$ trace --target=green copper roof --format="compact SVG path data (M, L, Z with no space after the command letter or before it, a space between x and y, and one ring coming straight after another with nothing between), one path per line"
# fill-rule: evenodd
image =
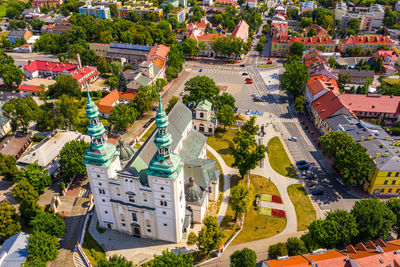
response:
M210 111L211 111L212 107L212 103L211 102L207 100L202 100L204 101L199 102L197 106L196 105L196 110L199 109Z

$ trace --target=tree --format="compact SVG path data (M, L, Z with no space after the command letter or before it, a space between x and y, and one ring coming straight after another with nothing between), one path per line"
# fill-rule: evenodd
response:
M0 239L6 239L16 234L21 231L21 226L17 218L16 212L14 207L7 202L1 202L0 205Z
M170 79L175 77L181 72L183 68L183 64L185 61L183 54L182 49L180 45L172 45L168 54L167 59L167 77L170 81Z
M241 128L242 131L246 131L247 132L251 135L256 135L259 130L260 127L259 126L255 124L256 116L252 116Z
M57 238L46 233L37 231L34 231L28 239L27 247L29 252L28 259L29 260L44 262L56 260L58 254L58 250L59 244Z
M338 76L338 85L340 89L344 89L345 85L350 83L352 82L352 78L351 75L347 74L345 74L339 73Z
M56 77L56 83L48 86L49 90L49 95L50 95L57 98L63 95L63 94L80 99L81 95L81 90L77 80L75 79L70 75L63 75Z
M346 26L348 29L352 30L357 34L359 32L360 26L359 20L356 18L351 18L348 22Z
M213 79L206 76L196 76L188 81L186 85L184 90L190 92L183 97L183 103L192 103L197 104L203 100L207 100L214 104L216 99L219 94L220 90L216 85Z
M14 156L10 155L5 155L1 153L0 154L0 175L5 177L5 179L9 181L14 180L14 179L19 173L19 171L17 167L16 166L16 160Z
M257 51L261 53L263 50L264 52L265 46L265 44L264 43L260 41L257 45L256 48Z
M312 29L307 32L307 37L312 37L317 35L317 31L313 28L310 28Z
M22 180L26 181L32 185L38 193L43 193L45 188L51 184L51 179L49 174L47 170L43 167L39 166L37 162L34 163L26 166L22 168L20 174L17 178L16 182L18 182Z
M112 255L109 259L103 258L101 258L97 265L97 267L133 267L133 266L132 262L128 261L127 260L126 258L120 255Z
M117 88L118 91L125 91L127 87L126 87L128 83L128 81L125 76L123 72L121 72L119 76Z
M328 61L329 64L331 68L337 68L337 64L338 65L334 57L331 56ZM341 74L340 72L339 75Z
M113 61L110 65L111 72L113 75L114 76L119 76L120 74L123 70L122 64L121 63L117 61Z
M235 160L232 166L237 167L239 170L240 175L244 178L244 175L248 173L250 170L255 168L260 160L263 160L265 157L266 147L263 145L257 145L257 144L253 135L246 131L237 132L233 140L235 148L233 152L234 160Z
M351 243L358 234L358 226L356 221L354 217L351 213L346 210L335 210L333 211L329 211L326 215L325 220L328 221L334 221L338 224L339 228L338 232L339 236L338 243L333 247L338 248L342 248Z
M117 88L118 84L119 78L115 76L111 76L110 78L109 76L108 83L110 87L110 88L115 89Z
M29 199L24 199L26 200L21 200L23 201L19 203L19 213L21 220L21 222L25 225L29 225L32 220L38 213L42 212L42 210L40 206L35 202L30 201Z
M7 64L9 65L1 66L0 67L0 76L3 80L3 82L8 86L6 87L18 86L20 85L24 76L24 73L16 66L12 64Z
M364 199L356 202L351 211L351 213L354 217L358 225L359 234L358 236L358 240L365 240L381 238L384 239L389 238L393 228L396 222L396 215L382 202L378 199Z
M149 94L141 90L139 90L136 95L134 99L131 103L130 105L137 111L137 115L139 116L143 115L143 113L148 111L152 108L153 102L152 98L149 95Z
M212 251L219 248L222 244L222 240L225 236L224 232L219 227L216 217L207 216L204 220L204 225L200 231L198 235L197 245L201 252L207 255Z
M391 198L390 200L386 202L386 206L391 210L396 217L396 219L393 229L397 234L397 237L399 240L400 236L400 199L398 198Z
M379 57L374 66L374 70L377 72L381 72L383 70L382 59Z
M224 130L226 126L231 127L235 119L235 114L234 110L231 106L227 105L224 105L217 111L216 116L219 122L220 123L224 125Z
M86 174L86 167L83 162L84 158L84 154L89 146L89 143L87 143L83 140L73 140L66 143L63 147L60 152L60 163L61 167L65 172L65 178L71 178L75 176L82 176Z
M11 123L13 131L21 130L26 132L31 121L35 121L39 112L39 108L35 101L31 97L23 98L19 97L15 98L9 100L3 107L4 115L9 119L11 119Z
M280 79L281 85L282 88L286 89L287 93L296 97L300 95L302 91L304 85L308 79L309 75L308 70L305 66L298 58L290 58L284 63L285 71L283 75Z
M295 108L296 110L300 112L302 112L304 110L305 106L305 97L303 96L299 96L295 98L295 104L294 102Z
M55 116L58 121L58 127L65 129L72 129L75 127L79 126L80 121L79 112L79 107L80 103L74 98L64 94L59 97L59 99L54 103L56 104L53 110Z
M392 26L397 24L397 16L396 12L393 11L388 8L386 8L383 20L383 25L384 25L389 28L393 27Z
M29 182L22 180L15 185L15 186L12 190L12 194L19 204L23 201L36 202L39 198L38 192L35 189Z
M186 38L181 44L182 50L185 55L188 56L192 57L197 55L199 51L199 46L198 48L197 41L194 39L190 38Z
M252 202L253 196L253 186L250 184L249 186L246 184L241 183L233 187L231 193L231 202L232 208L235 213L235 222L239 216L240 218L241 216L246 214Z
M124 131L128 126L129 124L133 124L136 118L136 110L129 106L121 103L118 103L113 109L110 114L109 121L111 124L115 125L115 128L120 131Z
M305 51L305 47L304 43L302 43L295 41L289 48L289 50L292 55L296 55L301 57L302 56L304 51Z
M128 11L128 20L132 21L132 22L136 23L140 20L139 19L135 12L134 11L130 11L129 13Z
M230 259L230 266L233 267L253 267L255 266L257 262L257 258L256 253L252 250L248 248L243 248L242 250L238 250L231 254Z
M193 258L191 254L187 254L177 253L170 251L166 250L162 251L162 255L155 255L154 258L148 266L150 267L167 266L176 266L189 267L193 266Z
M215 106L218 111L222 106L227 105L232 106L230 107L235 108L235 99L231 94L224 92L223 91L222 95L218 95L215 102Z
M296 237L291 237L287 239L286 244L287 249L288 253L289 256L293 256L302 254L307 253L307 249L303 241L300 239Z
M312 18L304 17L302 17L301 20L301 28L305 28L312 25L313 22Z
M34 218L31 223L33 227L34 231L37 231L46 233L52 236L55 236L59 238L63 236L65 232L65 225L64 221L60 216L45 212L39 212Z
M110 71L110 65L109 65L104 57L100 57L98 60L97 64L97 68L99 72L103 74L105 73L109 73Z
M167 107L165 111L167 114L172 110L175 105L179 100L179 98L175 96L172 96L170 100L169 99Z
M345 133L338 131L330 131L325 134L318 139L318 141L322 144L323 148L322 150L323 154L329 157L330 158L337 158L338 155L340 151L345 151L354 141L354 139L349 135L345 131Z
M288 255L288 251L285 243L281 242L280 242L273 245L269 246L268 251L268 255L270 259L275 259L281 256L285 256Z
M178 30L179 26L179 22L177 18L173 16L172 15L169 19L168 17L168 22L169 22L171 26L174 31Z
M314 221L307 227L311 236L313 240L319 247L330 248L334 248L340 241L340 235L339 231L340 227L339 223L333 220L323 220L319 219Z

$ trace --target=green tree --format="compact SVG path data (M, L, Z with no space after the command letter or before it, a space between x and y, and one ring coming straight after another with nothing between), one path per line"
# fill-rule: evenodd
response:
M215 102L215 106L218 111L222 106L227 105L232 106L230 107L235 108L235 99L231 94L224 92L223 91L222 95L218 95Z
M257 43L256 50L261 53L263 50L264 52L265 46L265 44L264 43L260 41L261 42Z
M341 151L345 151L353 142L354 144L354 140L348 133L344 133L339 131L330 131L325 134L318 139L318 140L322 145L322 153L330 158L337 158L337 157L340 152Z
M132 22L136 23L140 20L139 19L135 12L134 11L130 11L129 13L128 11L128 20L132 21Z
M230 266L233 267L253 267L255 266L257 262L257 258L256 253L252 250L248 248L243 248L242 250L238 250L231 254L230 259Z
M185 61L183 54L182 49L180 45L172 45L168 54L167 61L167 77L169 80L175 77L181 72L183 68L183 64Z
M179 26L179 22L177 18L174 16L170 16L172 17L168 18L168 22L169 22L171 26L174 31L178 30Z
M345 85L350 83L352 82L352 78L349 74L345 74L339 73L338 76L338 85L340 89L344 89Z
M206 255L209 255L210 252L220 247L222 243L222 241L225 236L224 232L219 227L216 217L207 216L204 220L204 225L200 231L198 235L197 245L201 252Z
M116 77L120 75L120 74L123 70L122 64L121 63L117 61L113 61L110 65L111 73Z
M153 104L153 100L151 96L148 93L141 90L139 90L134 99L131 103L131 107L132 107L137 111L137 115L140 116L151 109Z
M305 66L299 59L295 58L289 58L284 64L285 70L284 75L280 78L281 86L282 88L286 89L287 93L296 97L300 95L305 84L308 79L309 75L308 70Z
M87 143L83 140L73 140L66 143L63 147L60 152L60 163L61 167L65 172L65 178L71 178L75 176L82 176L86 174L86 167L83 162L84 158L84 154L89 146L89 143Z
M101 258L97 265L97 267L133 267L133 266L132 262L128 261L127 260L126 258L120 255L112 255L109 259L103 258Z
M235 119L235 114L234 109L230 106L228 105L224 105L217 111L216 116L218 120L218 122L224 125L224 130L226 126L231 127Z
M0 76L3 80L7 87L18 86L20 85L24 76L24 73L16 66L12 64L7 64L9 65L1 66L0 67Z
M273 245L269 246L268 251L268 257L271 259L275 259L281 256L284 256L288 255L288 251L285 243L281 242L280 242Z
M108 83L110 87L110 88L115 89L119 86L118 85L119 78L115 76L112 76L108 78Z
M21 169L20 174L17 178L16 182L18 182L22 180L26 181L32 185L38 193L43 193L45 188L51 184L51 179L47 169L38 165L36 161L34 164L31 164L26 166Z
M382 59L379 57L374 66L374 70L377 72L379 72L383 71Z
M302 112L304 110L305 106L305 97L303 96L299 96L295 98L295 102L294 105L296 110L300 112Z
M102 74L111 72L110 71L110 66L104 57L100 57L98 60L97 65L97 67L98 71Z
M25 199L19 203L19 213L21 220L21 222L25 225L29 225L32 220L38 213L42 212L42 210L40 206L35 202L31 202L29 199Z
M7 118L11 120L11 123L13 131L21 130L25 132L27 131L29 126L30 122L35 121L39 112L39 107L33 99L28 97L24 98L19 97L15 98L9 100L3 107L4 114Z
M6 239L16 234L21 231L21 226L18 220L18 218L16 214L15 208L7 202L1 202L0 205L0 239Z
M334 57L331 56L328 61L329 64L331 68L335 68L333 69L337 68L337 64L338 65ZM340 72L339 75L341 74Z
M31 235L28 239L27 247L29 252L28 257L29 260L44 262L52 261L56 259L58 254L59 243L58 242L57 237L48 234L43 232L35 231Z
M1 153L0 154L0 175L5 177L6 180L10 181L14 180L15 177L19 175L19 171L17 167L16 166L16 160L14 156L10 155L5 155Z
M348 28L352 30L357 34L359 32L360 26L359 20L356 18L351 18L348 22L346 26Z
M307 32L307 37L312 37L317 35L317 31L313 28L310 28L312 29Z
M214 104L219 94L220 90L216 85L213 79L206 76L196 76L188 81L186 85L184 90L190 92L183 97L183 103L193 103L196 105L203 100L207 100Z
M199 46L198 48L197 41L194 39L190 38L186 38L181 44L182 49L183 53L187 56L192 57L197 55L199 51Z
M52 213L44 212L39 212L34 218L31 223L32 227L33 225L34 232L42 232L59 238L63 236L65 232L65 225L64 221L60 216L51 214Z
M381 238L384 239L389 238L394 226L396 222L396 215L382 202L378 199L364 199L356 202L351 211L351 213L354 217L358 225L359 234L358 236L358 240L365 240Z
M125 76L123 72L121 72L119 76L118 81L117 90L120 91L125 91L127 87L128 81Z
M57 98L63 95L63 94L80 99L81 95L81 90L77 80L75 79L70 75L63 75L56 77L56 83L48 86L49 90L49 95L50 95Z
M289 51L292 55L296 55L301 57L302 56L304 51L305 51L305 47L304 43L302 43L295 41L291 46L290 44Z
M238 168L240 174L243 178L248 172L256 167L259 161L263 160L265 157L266 147L263 145L257 145L256 141L253 135L246 131L240 131L236 133L236 134L233 140L235 148L233 154L235 160L232 166Z
M312 25L313 22L312 18L304 17L302 17L301 20L301 27L304 28L305 28Z
M395 25L397 24L397 17L398 17L396 12L391 10L388 8L386 8L383 20L383 25L390 28Z
M15 185L15 186L12 190L12 194L19 204L23 201L34 202L36 202L39 198L38 192L35 189L29 182L22 180Z
M56 104L53 111L55 112L56 119L58 120L58 127L65 129L72 129L75 127L79 126L80 122L79 111L79 101L78 101L74 98L64 94L59 97L59 99L54 103Z
M233 211L235 212L235 221L243 215L247 214L248 210L251 205L253 198L253 192L254 190L252 184L249 185L241 183L236 186L232 187L231 195L231 199L230 199Z
M386 202L386 206L391 210L396 217L396 219L393 229L397 234L397 237L399 240L400 236L400 199L398 198L391 198L390 200Z
M288 253L289 256L293 256L307 253L307 249L303 241L300 239L296 237L291 237L287 239L286 244L287 249Z
M191 254L185 254L177 253L170 251L166 250L162 251L162 255L155 255L153 260L147 265L148 267L169 266L176 266L189 267L194 266L193 263L193 258Z
M260 128L259 125L256 125L256 116L251 116L250 118L241 128L242 131L246 131L247 132L251 135L256 135Z
M265 35L270 33L270 26L268 23L263 25L262 33L265 34Z
M340 235L339 231L340 227L339 223L333 220L323 220L319 219L314 221L307 227L311 236L313 240L317 244L321 247L328 248L335 248L340 242Z
M351 213L346 210L336 210L332 211L329 211L326 215L325 220L328 221L335 221L339 227L338 235L339 235L338 243L334 245L337 248L343 248L347 245L351 243L358 234L359 232L357 223L354 217Z
M175 96L172 96L170 100L169 99L167 107L165 111L168 114L176 104L179 100L179 98Z
M115 125L115 128L120 131L124 131L130 125L128 124L133 124L136 118L136 110L129 106L121 103L118 103L113 109L110 114L109 121L111 124Z

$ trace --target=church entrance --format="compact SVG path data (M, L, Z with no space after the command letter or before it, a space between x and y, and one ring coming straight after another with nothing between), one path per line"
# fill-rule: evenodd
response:
M202 124L199 125L199 130L200 132L204 132L204 125Z
M133 225L132 223L132 228L133 236L140 237L141 237L140 226L138 224L134 223Z

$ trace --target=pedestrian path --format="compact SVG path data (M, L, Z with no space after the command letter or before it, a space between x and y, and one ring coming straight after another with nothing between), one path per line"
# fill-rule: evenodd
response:
M260 201L260 206L262 207L274 209L280 209L285 210L285 205L283 204L277 203L266 201Z

